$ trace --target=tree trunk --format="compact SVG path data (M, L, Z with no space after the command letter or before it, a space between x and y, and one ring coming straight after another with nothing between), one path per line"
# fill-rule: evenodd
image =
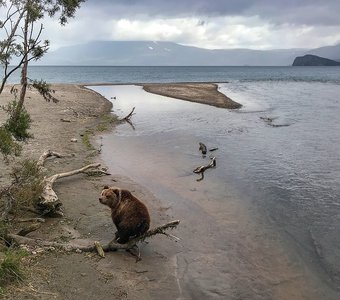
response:
M23 51L24 59L21 72L21 90L19 99L16 108L15 113L13 117L14 121L18 120L25 101L26 94L28 82L27 74L28 68L28 60L29 42L28 38L29 18L29 12L30 11L26 10L26 14L23 31L24 38L23 47Z
M17 33L17 30L20 23L24 15L25 10L23 9L22 9L15 24L11 28L10 34L8 35L7 40L2 46L0 49L0 54L4 54L5 51L6 56L8 53L14 37ZM7 58L4 64L4 76L1 83L0 90L0 94L2 93L8 78L12 74L13 70L12 70L8 73L9 60ZM20 67L20 62L14 69L14 70ZM11 18L10 16L10 21L12 22Z

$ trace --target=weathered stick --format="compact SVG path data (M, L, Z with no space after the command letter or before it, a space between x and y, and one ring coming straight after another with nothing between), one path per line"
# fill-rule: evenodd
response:
M193 172L197 174L201 174L201 178L197 179L197 181L200 181L204 179L204 172L208 169L216 167L216 157L212 157L210 163L208 165L204 166L200 166L196 168Z
M84 245L84 240L73 240L66 244L64 243L55 242L38 239L29 238L15 234L8 234L6 239L14 243L19 245L23 244L32 246L47 247L52 247L66 251L73 251L80 250L86 252L93 252L97 251L98 246L99 242L95 242L91 245ZM127 244L119 244L114 242L114 240L102 246L101 247L104 252L120 250L127 250L131 249L135 247L137 243L144 241L146 239L158 234L162 234L170 238L174 238L179 241L179 239L170 234L166 233L165 231L170 229L174 229L178 226L180 222L179 220L175 220L155 228L148 231L143 235L130 240Z
M78 174L83 173L89 169L97 169L100 167L100 163L94 163L96 164L91 164L79 169L67 172L56 174L44 179L43 184L44 185L43 190L41 194L39 203L37 204L37 208L43 212L43 214L52 213L63 214L60 210L61 205L62 205L56 193L53 189L53 185L55 181L61 178L72 176Z
M105 254L103 249L101 245L98 241L95 241L94 244L96 248L96 250L99 256L103 258L105 258Z
M53 189L53 184L54 186L55 181L61 178L67 177L82 173L86 173L87 170L94 169L99 172L103 174L109 174L105 171L99 169L100 165L99 162L95 164L91 164L78 169L67 172L56 174L46 178L44 178L43 183L43 190L40 196L40 201L36 205L37 209L42 212L43 215L49 213L53 213L63 215L60 209L61 205L62 205L57 195ZM43 168L46 159L53 156L59 158L66 157L66 155L61 155L60 153L50 150L45 150L38 160L37 165L39 168Z
M204 143L199 142L199 151L201 151L203 156L205 156L207 152L207 148Z
M5 189L1 191L0 196L0 198L4 196L8 197L7 198L7 200L5 204L5 207L0 219L2 221L7 221L10 213L15 203L15 199L13 197L11 193L11 188L13 187L13 183L12 185Z
M121 121L125 120L126 121L130 121L131 118L134 113L135 107L133 107L132 111L125 117L120 120Z
M45 162L48 157L54 156L58 158L60 158L65 157L57 152L55 152L51 150L46 150L39 158L37 164L38 167L43 167L43 166Z

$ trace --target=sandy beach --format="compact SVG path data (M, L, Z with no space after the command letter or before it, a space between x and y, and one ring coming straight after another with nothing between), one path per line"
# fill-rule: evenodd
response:
M108 253L105 260L100 260L96 254L68 253L38 249L25 260L25 280L17 285L10 286L7 290L6 299L104 299L111 297L122 299L155 299L155 297L175 298L177 291L176 278L171 278L174 271L174 262L165 255L168 246L167 242L161 242L164 254L145 249L145 258L136 265L130 254L124 252ZM30 132L35 136L23 145L23 155L15 160L26 158L38 159L45 150L50 149L67 155L72 153L73 157L49 160L46 165L49 175L79 168L89 163L98 161L97 150L100 146L93 143L94 137L104 130L112 130L116 123L107 121L112 119L110 112L112 104L100 95L79 85L60 84L51 86L56 91L55 97L61 101L57 103L47 103L34 89L27 92L26 107L33 120ZM147 198L153 224L159 224L169 221L170 217L156 198L141 186L122 176L116 175L96 178L90 178L80 175L58 181L55 188L63 206L64 218L47 218L45 223L37 230L27 236L52 241L66 241L77 238L98 240L102 242L111 240L115 230L111 220L109 210L98 202L98 197L103 185L117 185L130 190L140 198ZM220 107L221 95L216 96L217 91L216 86L212 84L195 86L191 84L187 86L189 93L186 97L194 101L198 91L206 90L205 95L211 95L208 105L214 105L212 98L217 100L216 105ZM0 159L0 184L5 186L9 181L10 166ZM1 96L1 104L7 103L12 97L8 87ZM16 232L26 225L14 222L11 231ZM36 215L25 212L19 212L19 217L36 217ZM6 115L0 110L0 120L4 122ZM92 139L93 147L83 140ZM162 85L157 85L158 93ZM78 142L71 142L74 138ZM183 92L183 87L178 88ZM172 92L161 92L168 94Z
M255 294L257 299L269 299L273 294L275 299L319 299L320 294L310 287L302 271L298 271L297 263L289 261L288 255L271 234L253 226L252 217L243 210L240 199L233 199L230 192L228 205L222 209L227 210L228 219L222 219L214 225L213 215L223 213L217 202L208 203L210 219L201 223L201 232L213 239L217 246L216 250L218 261L214 261L209 248L203 242L190 225L207 215L202 203L202 208L197 207L192 215L186 213L190 206L183 201L181 208L184 222L181 237L189 241L177 244L162 237L153 238L148 245L141 244L142 260L136 264L134 258L125 251L107 253L105 259L100 259L96 253L66 253L54 250L35 249L34 253L25 259L25 280L17 285L13 285L7 290L6 299L169 299L200 299L203 295L195 285L188 284L186 291L181 290L180 278L190 277L185 271L190 265L204 281L207 273L213 277L204 283L212 289L207 291L217 299L224 298L214 290L214 285L223 286L232 299L251 299ZM45 149L51 149L63 154L74 154L73 157L49 160L46 165L49 175L79 168L91 162L100 162L105 165L98 154L99 144L95 142L100 134L112 131L117 124L117 119L109 117L112 106L110 102L100 95L81 86L63 84L54 86L59 103L47 103L33 90L28 93L26 105L33 120L31 131L35 138L28 141L24 146L22 157L37 159ZM151 215L151 227L165 223L180 216L173 216L170 202L166 205L146 188L113 170L111 176L95 177L88 177L81 175L63 179L57 182L55 189L63 205L64 216L60 218L47 218L45 223L37 230L27 235L29 237L61 242L77 239L106 242L111 240L115 230L110 217L110 211L98 202L99 193L104 185L114 185L131 190L139 199L145 199ZM218 106L216 98L216 85L182 85L158 85L154 93L170 96L172 88L175 88L174 96L179 97L178 93L190 95L194 99L201 90L205 96L197 102ZM0 184L8 183L10 169L1 159L0 164L1 173ZM217 263L222 272L229 280L224 282L214 276L208 265ZM199 196L199 191L193 188L182 196L184 200L194 193ZM186 252L190 260L179 260L177 253ZM2 103L10 100L8 90L1 97ZM23 224L14 222L13 232L19 231ZM223 234L224 244L220 238L220 228L228 228ZM21 213L20 216L30 217L35 216L28 213ZM170 193L174 182L167 182ZM1 111L0 120L4 120L5 116ZM222 247L228 254L227 258L222 252ZM87 137L92 141L92 146L87 143ZM157 184L157 172L153 177ZM201 263L206 267L201 270ZM206 103L203 99L211 99ZM77 142L70 141L77 138Z
M242 105L234 101L222 93L218 91L218 85L211 83L184 83L180 84L144 84L143 89L148 92L160 95L184 100L203 104L210 105L222 108L232 109L236 109L241 108Z

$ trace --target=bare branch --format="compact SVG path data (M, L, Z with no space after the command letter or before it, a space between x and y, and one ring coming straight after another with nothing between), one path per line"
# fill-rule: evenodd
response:
M120 121L124 121L122 120L126 121L130 121L131 118L134 113L135 107L133 107L133 108L129 114L120 120Z
M57 152L50 150L46 150L39 158L37 164L37 166L41 168L44 164L47 158L54 156L58 158L66 157Z
M47 247L52 247L66 251L74 251L95 252L99 248L100 255L103 256L104 252L120 250L127 250L132 249L136 247L137 243L141 242L148 238L152 237L158 234L169 236L173 236L164 231L176 229L180 222L179 220L175 220L155 228L148 231L143 235L139 237L132 239L128 243L124 244L119 244L114 242L114 240L105 245L101 245L97 242L92 242L88 240L73 240L68 243L62 243L43 240L39 239L35 239L29 238L15 234L8 234L7 239L8 240L19 245L23 244L32 246Z
M201 174L201 178L197 179L197 181L200 181L204 179L204 172L208 169L216 167L216 157L211 157L211 160L209 164L205 166L200 166L196 168L193 172L197 174Z

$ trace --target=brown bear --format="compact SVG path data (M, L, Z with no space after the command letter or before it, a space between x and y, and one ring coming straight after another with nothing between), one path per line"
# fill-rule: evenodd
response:
M144 234L149 229L150 223L150 216L147 207L138 199L132 195L130 191L114 187L103 186L104 188L99 199L101 203L111 208L111 214L113 222L117 229L115 236L115 241L121 244L127 243L129 239Z

